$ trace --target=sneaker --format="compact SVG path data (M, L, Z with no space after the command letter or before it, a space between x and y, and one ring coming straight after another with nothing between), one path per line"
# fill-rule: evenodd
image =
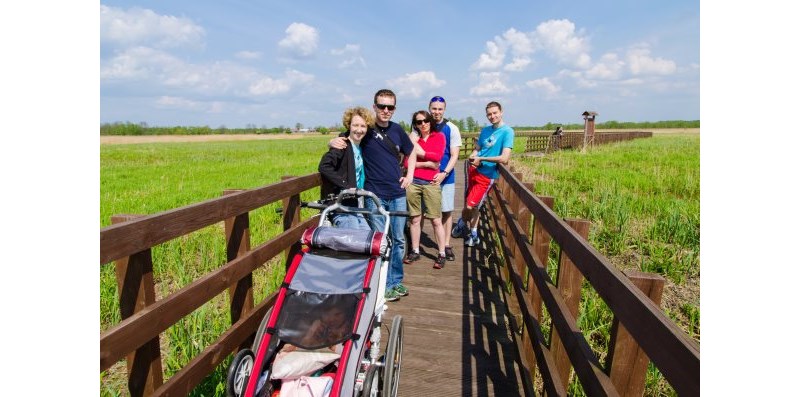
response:
M400 284L399 284L394 287L394 291L401 296L407 296L409 295L409 291L404 285Z
M448 261L455 261L455 256L453 251L451 247L447 246L445 248L445 256Z
M439 255L435 261L433 265L433 268L437 269L441 269L445 266L446 260L445 256Z
M385 293L384 297L387 302L396 301L400 299L401 295L397 292L395 288L392 288Z
M479 244L480 240L478 236L476 235L471 235L465 239L465 244L470 247L473 247Z
M451 232L451 237L455 238L459 238L464 237L465 233L467 229L463 220L461 217L453 228Z
M420 254L412 251L406 255L402 263L409 264L416 261L420 259Z

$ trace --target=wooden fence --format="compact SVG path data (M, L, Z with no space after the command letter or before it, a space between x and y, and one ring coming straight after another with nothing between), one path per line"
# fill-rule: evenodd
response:
M187 395L231 353L242 347L249 347L260 321L274 302L274 294L254 307L252 291L252 272L282 252L289 259L298 246L302 232L319 220L316 215L304 221L300 221L300 193L321 185L320 175L316 173L300 177L285 177L282 182L250 190L224 192L223 197L148 216L120 215L113 218L112 225L100 230L100 265L105 266L114 261L119 289L122 321L100 335L100 370L104 371L123 358L128 362L128 389L131 396L154 395ZM227 262L217 269L170 295L155 301L151 247L220 222L225 222ZM231 327L164 383L159 343L161 333L227 289L230 299ZM283 233L251 250L249 232L249 212L280 200L283 204Z
M657 275L634 272L620 272L588 243L589 222L577 219L563 220L552 211L553 198L535 196L532 184L520 182L521 174L516 174L501 166L501 178L494 187L484 211L485 223L494 226L489 233L497 233L498 249L506 261L500 275L511 288L509 307L521 323L511 326L523 331L517 344L523 368L531 380L538 372L543 382L543 392L548 395L566 395L571 368L588 395L608 395L639 396L643 394L648 361L652 361L680 396L692 396L700 394L700 369L699 346L658 309L665 279ZM577 325L578 311L584 279L597 292L614 315L607 361L601 364ZM557 281L551 279L547 271L548 256L551 240L560 248ZM550 338L545 338L542 328L542 302L551 319ZM529 395L534 395L532 382L525 385Z
M515 137L526 137L525 152L543 152L545 153L563 149L581 149L584 145L584 136L583 132L566 132L561 136L555 136L549 133L544 133L536 131L521 131L515 134ZM586 145L597 145L648 137L652 137L652 131L622 131L620 132L597 132L591 141L588 137ZM469 133L471 134L462 134L462 146L460 151L459 158L466 158L474 148L475 142L479 134Z

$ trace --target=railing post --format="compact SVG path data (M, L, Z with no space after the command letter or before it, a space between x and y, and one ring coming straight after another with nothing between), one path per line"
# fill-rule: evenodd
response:
M121 258L115 261L116 278L120 297L120 312L123 320L142 310L155 302L155 292L151 250L149 248L125 258ZM155 337L141 346L134 352L127 355L128 387L131 397L137 397L151 395L157 388L163 384L163 379L159 339ZM142 216L140 215L116 215L111 218L111 224L121 223Z
M643 395L645 384L645 378L648 364L650 360L621 323L614 317L610 337L609 354L607 364L607 371L615 387L621 396L639 396ZM624 271L623 273L631 280L633 284L648 296L656 305L660 306L665 280L660 275L635 271Z
M557 281L557 286L559 291L564 298L565 302L573 317L577 319L581 295L581 287L584 277L574 264L570 258L561 251L559 262ZM550 350L553 355L562 385L566 388L569 382L569 377L571 366L567 353L558 333L551 324L551 334ZM584 240L588 239L591 222L585 220L577 219L566 219L567 224L579 234Z
M548 260L549 248L551 237L536 217L534 219L532 243L535 255L539 258L546 270L548 267ZM528 292L531 302L534 315L535 314L537 321L541 322L542 318L542 298L531 275L529 275L529 279L527 283ZM548 207L552 209L554 204L554 197L539 196L539 199Z
M283 210L282 214L283 214L282 222L284 231L288 230L297 225L300 221L300 198L299 193L282 199ZM298 241L284 251L286 260L285 263L285 268L288 269L294 254L300 250L300 242ZM295 176L282 176L281 181L293 178Z
M249 218L248 212L226 219L224 223L225 227L227 263L247 253L250 249ZM248 274L229 287L230 307L231 324L235 323L245 314L251 311L254 307L253 292L253 283L252 274ZM223 196L243 191L240 189L228 189L223 191ZM239 349L251 346L252 341L248 338Z
M524 343L523 351L524 359L528 364L531 374L535 373L536 363L535 353L533 347L533 340L532 333L525 327L523 327L523 333L521 339ZM522 204L518 214L518 220L526 236L526 240L530 243L532 236L532 230L531 223L532 215L528 207ZM527 270L527 266L521 254L518 255L519 264L518 268L520 272L520 280L527 281L530 273ZM532 192L534 191L534 183L522 183L526 189ZM531 289L530 282L525 288Z

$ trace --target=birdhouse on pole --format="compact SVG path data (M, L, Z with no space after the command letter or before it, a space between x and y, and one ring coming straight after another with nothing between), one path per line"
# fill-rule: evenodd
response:
M592 145L594 141L595 125L595 119L598 112L590 111L583 111L582 115L584 119L584 142L583 146L582 151L585 152L587 146Z

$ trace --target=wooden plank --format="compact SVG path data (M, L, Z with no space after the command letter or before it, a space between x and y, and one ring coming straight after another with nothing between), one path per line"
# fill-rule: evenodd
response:
M320 185L320 175L316 173L249 190L171 210L166 211L104 228L100 230L100 265L135 253L235 216L264 206L290 195L304 191Z
M699 345L692 340L618 270L604 257L579 236L562 220L530 192L525 190L521 184L504 166L499 166L500 172L503 178L508 178L513 188L525 204L541 221L553 238L570 257L579 269L591 283L601 297L624 325L679 394L694 395L699 394L700 372Z

